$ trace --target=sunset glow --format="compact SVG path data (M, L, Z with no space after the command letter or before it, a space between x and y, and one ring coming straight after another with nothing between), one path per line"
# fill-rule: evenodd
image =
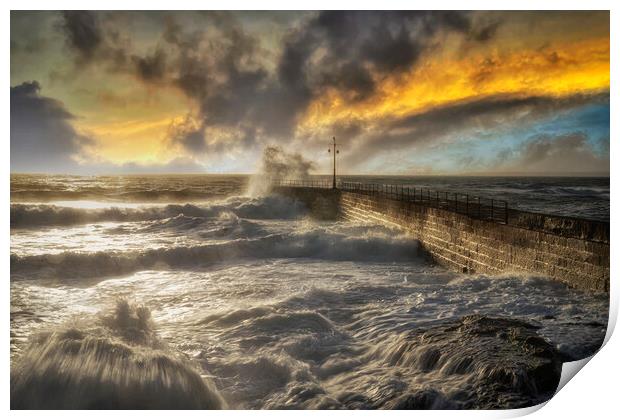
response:
M76 13L16 12L12 13L11 87L36 80L38 88L27 93L54 102L67 116L62 120L77 136L61 147L49 146L59 159L44 170L79 173L168 172L253 172L263 147L274 144L295 150L302 146L321 172L330 169L323 149L333 134L347 145L343 150L343 169L350 173L366 173L382 166L387 174L493 172L513 171L527 146L539 135L561 138L580 132L592 149L581 172L606 171L609 131L604 122L609 119L609 14L605 12L569 12L550 14L543 12L472 12L461 15L452 23L440 15L384 16L360 13L337 17L342 33L332 39L329 14L303 13L234 12L221 14L101 12ZM14 148L12 171L37 171L41 166L21 158L19 148ZM461 120L451 120L449 129L439 120L425 121L436 112L456 112ZM518 99L525 102L488 113L483 103ZM451 149L440 165L432 165L436 148ZM85 41L72 38L75 27L88 28ZM597 116L572 125L568 121L594 111ZM339 56L340 42L360 38ZM39 21L36 32L26 30L24 21ZM555 173L575 171L551 161ZM295 81L287 81L284 71L300 72ZM397 30L382 32L381 25L389 20ZM479 162L469 168L458 162L474 159ZM511 153L514 163L497 158ZM411 127L398 121L416 118ZM380 36L386 45L375 51ZM485 156L476 152L484 141ZM289 55L301 61L288 64ZM411 156L396 162L393 156ZM474 102L482 109L469 109Z

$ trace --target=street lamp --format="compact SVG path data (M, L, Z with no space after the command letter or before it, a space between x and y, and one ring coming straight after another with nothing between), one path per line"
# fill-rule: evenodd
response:
M333 181L332 188L336 190L336 155L339 154L339 150L337 148L336 140L334 136L333 139L333 152L334 150L333 157ZM332 152L332 148L328 149L328 153Z

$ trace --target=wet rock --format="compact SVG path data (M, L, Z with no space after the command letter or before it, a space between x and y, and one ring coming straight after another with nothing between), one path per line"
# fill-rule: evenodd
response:
M471 315L427 329L409 332L387 348L384 360L391 365L411 369L410 375L414 376L421 372L429 372L430 378L439 383L449 383L452 376L459 375L463 378L453 380L468 384L463 392L448 399L440 391L427 389L408 394L385 404L383 408L407 408L418 409L435 408L439 405L462 408L514 408L534 405L547 400L553 395L559 382L563 357L550 343L537 334L538 326L516 319Z

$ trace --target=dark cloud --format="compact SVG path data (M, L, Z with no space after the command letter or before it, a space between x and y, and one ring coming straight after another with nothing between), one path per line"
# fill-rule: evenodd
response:
M11 170L16 172L37 171L63 171L76 164L70 157L81 151L83 147L93 143L92 139L77 132L72 125L75 116L68 111L60 101L40 95L41 87L37 81L31 81L11 88L10 94L11 118L10 134L11 152Z
M313 100L325 94L327 89L336 89L352 102L368 99L375 91L378 79L408 71L416 64L422 54L431 47L435 35L442 31L452 31L466 35L477 29L466 12L447 12L325 11L308 20L304 25L291 31L286 40L278 67L278 76L289 115L285 120L289 123L288 134L292 131L297 116L304 111Z
M178 157L166 163L154 164L131 162L120 165L109 162L92 162L86 167L81 166L74 158L83 153L85 149L95 144L93 139L78 132L73 126L73 121L77 118L60 102L55 99L40 95L41 87L37 80L12 87L10 92L11 108L10 140L11 150L11 172L91 173L112 174L141 173L195 173L204 172L205 167L190 157ZM179 124L179 129L191 130L191 120Z
M88 60L92 58L103 43L103 35L96 15L92 12L88 11L66 11L62 13L62 28L66 35L68 44L83 58Z
M458 34L465 49L477 42L492 40L503 25L502 16L450 11L327 11L308 14L294 23L282 38L274 61L271 55L267 60L258 35L247 31L237 14L224 12L193 13L191 18L202 19L201 25L185 25L181 14L146 14L163 29L147 50L137 51L124 38L124 28L135 15L125 12L121 23L117 23L112 12L68 12L63 14L61 28L78 61L103 63L111 71L128 73L144 83L173 86L193 101L195 107L184 121L171 125L167 137L170 144L193 156L254 148L275 142L284 143L299 137L298 122L313 102L335 91L343 100L355 103L372 98L382 80L410 72L424 56L433 50L443 34ZM340 122L307 135L308 144L336 135L350 143L342 157L353 168L371 157L416 145L431 145L452 140L460 135L487 134L489 130L504 130L545 118L555 113L598 101L608 101L608 93L599 96L577 95L567 98L499 95L453 103L402 117L363 122L356 121ZM492 59L482 62L474 81L481 84L493 74L496 64ZM563 58L552 52L548 59L554 63ZM552 145L538 142L539 149Z
M347 156L347 161L353 165L363 162L369 156L413 146L438 142L447 136L462 136L476 132L484 132L491 129L505 130L514 128L518 124L527 124L547 117L556 113L593 103L604 103L609 101L609 92L595 95L576 95L562 98L539 96L522 97L516 96L496 95L475 100L461 101L395 119L387 119L378 123L376 129L358 139L355 151Z
M224 12L209 12L197 15L205 23L195 30L189 30L171 15L156 15L163 27L155 49L147 54L132 51L121 35L122 31L108 14L97 12L68 12L63 15L63 29L68 43L81 60L104 62L115 71L129 71L144 83L166 83L176 87L197 104L193 117L196 122L191 130L180 127L170 132L170 141L194 153L207 153L223 146L208 135L219 130L228 133L223 138L228 147L288 140L294 136L298 121L311 103L331 90L339 92L346 101L356 102L366 100L374 94L378 82L384 78L409 71L433 44L435 36L442 32L460 33L464 39L487 39L493 36L494 28L478 27L468 12L432 11L325 11L312 14L290 29L284 38L274 68L265 63L259 39L245 30L235 14Z
M366 99L374 93L377 79L409 70L415 65L419 58L432 44L432 37L441 31L453 31L467 35L472 29L472 23L467 12L443 12L343 11L323 11L291 34L292 42L285 43L280 69L280 75L285 74L288 81L293 77L306 83L302 92L310 91L310 100L323 93L326 88L334 88L344 91L352 101Z
M66 42L71 51L75 52L75 57L79 65L88 64L94 62L106 62L108 70L115 71L127 70L129 42L124 39L118 29L114 28L114 22L110 23L110 16L104 12L84 11L63 11L61 15L59 26L65 37Z
M209 145L218 146L215 142L203 141L208 128L221 128L236 133L228 138L229 146L242 145L246 143L249 137L266 126L267 122L259 117L260 111L258 102L266 96L265 82L267 78L267 71L257 63L258 45L257 40L249 36L227 15L218 14L211 17L218 35L205 42L205 35L201 32L186 33L170 17L167 21L164 39L173 46L171 50L174 57L168 77L169 81L197 103L198 111L194 118L198 121L197 128L187 131L185 138L178 129L170 139L193 151L209 151Z
M134 64L139 78L149 82L155 82L163 79L166 71L166 55L163 50L157 49L153 54L142 57L134 55L132 58Z

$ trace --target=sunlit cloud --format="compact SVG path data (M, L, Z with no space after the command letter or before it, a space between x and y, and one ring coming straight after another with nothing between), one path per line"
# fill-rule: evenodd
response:
M575 132L583 133L589 146L610 135L608 123L551 130L552 122L568 113L596 104L609 104L609 14L605 12L313 12L298 14L268 12L12 12L11 86L35 80L45 97L58 102L70 116L64 123L79 137L89 141L70 141L62 160L48 170L106 171L135 165L146 170L175 162L191 162L187 170L251 172L265 147L275 144L293 150L303 149L307 157L317 162L317 171L329 170L324 147L333 135L343 142L342 169L352 173L381 172L404 173L462 173L474 168L483 172L497 170L494 157L471 158L469 150L500 150L509 137L513 147L524 147L538 125L547 124L545 135L558 139ZM13 171L29 170L21 154L19 145L12 147ZM37 26L37 31L26 31L26 23ZM19 141L48 142L44 137Z

